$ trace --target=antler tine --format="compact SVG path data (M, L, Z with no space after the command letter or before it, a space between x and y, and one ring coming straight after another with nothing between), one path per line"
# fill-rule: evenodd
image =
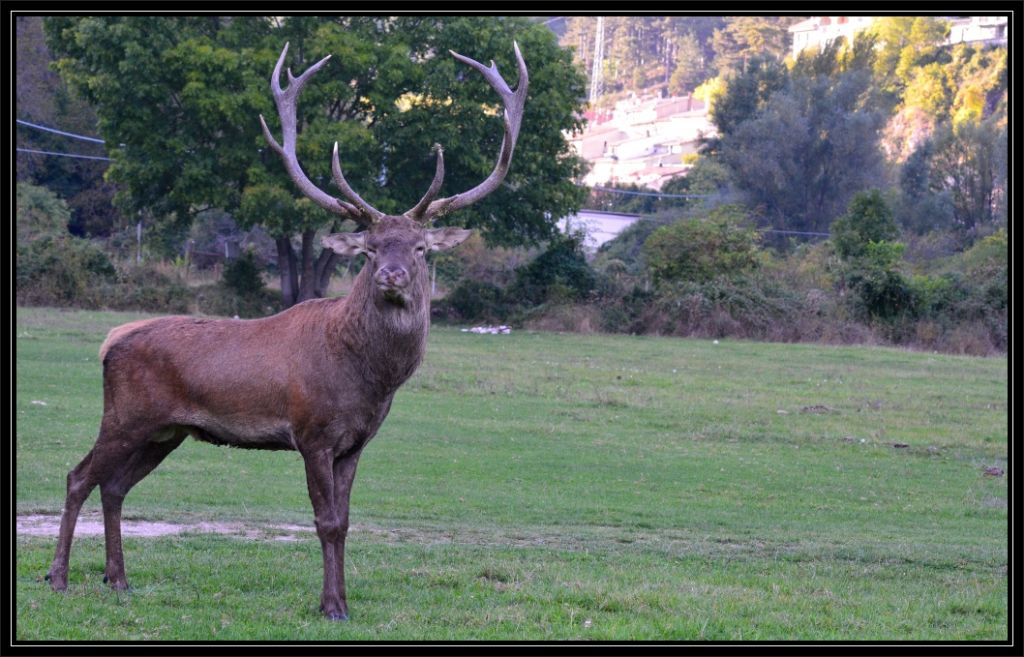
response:
M356 195L345 193L352 200L359 199L360 203L353 205L326 193L316 186L306 175L299 164L296 152L297 126L296 128L297 99L306 83L329 59L329 55L320 60L296 78L288 69L289 86L284 90L280 84L280 75L289 47L287 42L275 66L270 85L282 124L283 145L277 142L272 135L262 115L259 117L264 136L270 146L281 157L287 171L302 193L327 211L349 218L364 224L373 222L380 214Z
M443 182L444 176L443 148L439 143L435 143L432 149L436 152L436 168L434 178L430 186L425 194L417 204L412 209L405 213L405 216L417 220L422 220L424 213L439 191Z
M371 206L358 195L350 186L344 177L341 167L338 152L338 143L335 142L333 151L332 164L332 172L335 183L345 196L351 201L369 218L371 223L378 221L384 214Z
M465 207L481 199L499 187L507 173L518 136L528 89L528 72L517 43L513 44L518 66L519 78L517 87L514 92L500 75L494 62L488 67L470 58L451 51L454 57L478 70L491 86L501 97L505 107L503 115L504 123L504 136L495 168L483 182L468 191L453 196L431 201L425 210L420 208L422 201L409 213L418 210L423 221L428 221L434 217ZM439 186L438 177L435 175L435 182ZM439 168L443 166L439 161Z

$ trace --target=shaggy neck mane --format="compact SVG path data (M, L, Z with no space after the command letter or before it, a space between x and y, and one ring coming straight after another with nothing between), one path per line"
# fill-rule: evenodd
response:
M405 300L403 305L386 300L376 287L370 266L364 266L357 278L349 295L332 306L331 311L336 320L328 337L335 351L351 353L363 360L367 373L373 373L376 380L388 387L397 387L411 376L422 359L429 330L430 304L428 281L423 276L415 278L404 292Z

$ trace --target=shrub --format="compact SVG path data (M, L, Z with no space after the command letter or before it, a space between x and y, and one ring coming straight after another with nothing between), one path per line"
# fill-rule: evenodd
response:
M510 309L503 290L494 284L483 281L477 281L466 279L458 284L447 296L442 303L437 304L440 313L446 315L453 319L468 321L505 321L510 313Z
M224 285L239 296L243 298L250 298L258 295L264 289L264 282L261 275L261 270L253 251L247 251L241 256L230 261L225 265L222 275Z
M746 211L738 205L723 205L712 210L705 219L687 219L658 229L644 242L643 251L649 268L656 281L660 283L683 280L705 282L720 276L732 276L750 271L758 265L758 234L748 223Z
M597 286L597 276L586 260L582 250L582 235L567 235L554 238L546 250L531 262L516 270L516 278L508 290L509 296L521 304L537 306L551 299L560 301L585 299Z
M47 188L21 182L17 184L17 201L16 216L17 242L19 246L26 245L33 240L46 236L58 237L67 235L67 228L71 215L67 203Z
M900 242L868 242L863 248L863 255L854 259L847 264L846 273L846 285L852 293L849 298L855 312L860 318L891 320L903 315L912 315L916 313L916 300L911 287L907 280L898 269L904 248Z
M222 316L237 316L241 318L248 318L268 316L280 310L280 293L270 290L264 289L248 296L241 296L220 282L195 288L193 291L195 311L204 314Z
M846 261L865 255L868 244L872 242L890 242L899 237L899 230L893 218L893 214L879 190L857 193L851 201L846 214L833 222L831 226L832 242L838 255Z
M188 312L192 297L188 288L179 280L160 271L153 264L147 263L140 265L129 265L118 272L116 283L104 286L103 300L98 307L120 310L141 310L155 312L182 313Z
M19 243L17 249L17 296L20 303L43 305L94 307L103 301L100 289L104 283L111 283L117 278L114 267L103 251L90 241L65 235L58 236L45 236L24 244Z
M606 299L601 308L601 327L603 331L634 334L646 332L646 328L641 318L654 301L655 297L654 293L635 286L630 292L619 298Z

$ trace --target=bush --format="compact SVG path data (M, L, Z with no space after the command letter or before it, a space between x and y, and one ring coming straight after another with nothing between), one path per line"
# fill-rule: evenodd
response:
M636 334L646 332L646 328L641 318L655 300L655 293L635 286L630 292L619 298L606 298L602 304L601 325L602 330L610 332Z
M280 310L280 293L266 289L244 297L239 295L222 283L216 283L195 288L193 292L195 311L204 314L222 316L237 316L241 318L250 318L268 316Z
M505 321L508 317L511 311L504 292L501 288L491 283L466 279L460 282L447 296L442 303L436 305L439 314L446 315L450 318L466 321L486 321L490 322Z
M509 296L518 303L530 306L537 306L549 300L564 301L585 299L597 286L597 276L586 260L582 250L582 235L570 235L558 236L552 240L547 249L531 262L516 270L516 278L508 290Z
M853 310L858 317L865 319L893 320L904 315L915 315L917 306L916 299L910 284L898 269L904 248L901 243L881 241L870 242L863 247L863 255L854 259L847 264L845 273L847 286L852 293L849 297Z
M100 290L105 284L116 281L116 270L101 248L86 240L64 235L41 237L25 244L19 243L17 249L17 296L19 304L96 307L104 300Z
M703 219L688 219L657 229L644 243L643 250L649 269L657 282L688 281L706 282L720 276L732 276L750 271L758 265L758 234L748 223L746 211L738 205L723 205L714 209Z
M258 296L264 287L264 282L261 275L261 269L256 260L255 254L251 251L247 251L241 256L230 261L225 265L222 275L224 285L239 296L245 299Z
M730 337L788 339L781 337L799 332L795 326L808 316L804 297L766 277L752 276L741 277L719 277L705 281L681 281L660 288L655 308L660 315L657 320L664 323L660 331L676 335L690 335L704 337Z
M187 313L192 299L190 291L181 281L158 270L154 264L147 263L140 265L129 265L118 272L116 283L104 286L102 303L96 307L120 310L139 310L155 312L180 313Z
M59 237L67 235L67 228L71 215L67 203L47 188L18 182L16 196L17 200L16 215L17 242L19 246L25 245L34 240L44 236Z

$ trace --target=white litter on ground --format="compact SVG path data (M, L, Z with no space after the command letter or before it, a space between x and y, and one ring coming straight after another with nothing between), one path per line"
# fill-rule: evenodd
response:
M509 326L503 325L498 326L479 326L467 329L465 328L460 330L463 332L469 332L477 334L488 334L492 335L505 334L510 334L511 330Z

